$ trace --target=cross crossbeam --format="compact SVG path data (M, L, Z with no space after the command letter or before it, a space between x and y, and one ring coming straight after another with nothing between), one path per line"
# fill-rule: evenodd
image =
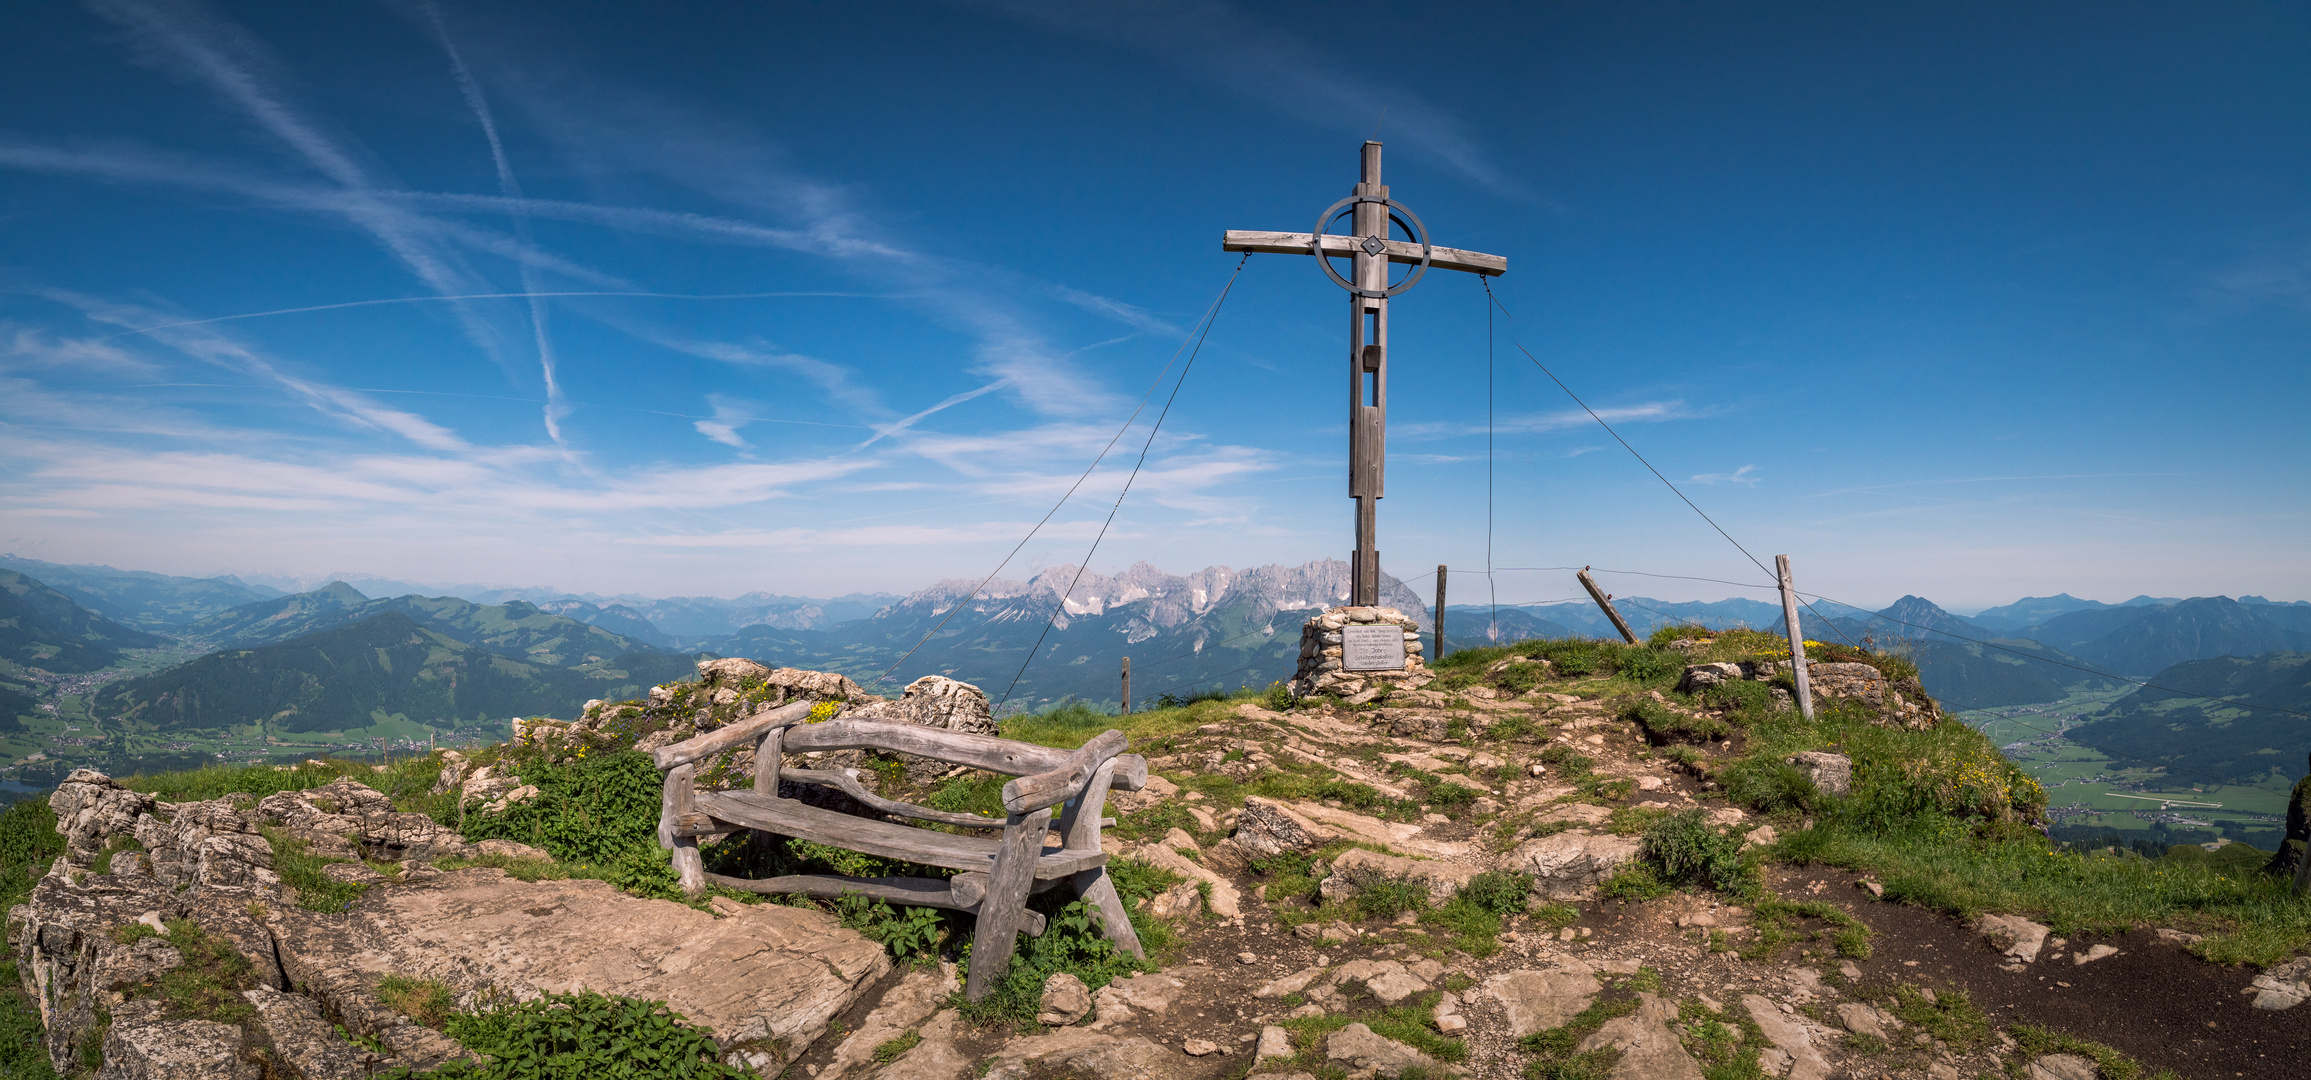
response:
M1384 494L1388 303L1392 295L1409 287L1416 277L1390 287L1390 264L1412 264L1424 269L1444 269L1494 277L1506 273L1507 261L1503 256L1433 246L1410 211L1389 200L1388 188L1381 182L1381 142L1369 141L1362 146L1361 178L1340 213L1351 214L1352 234L1330 235L1329 221L1319 222L1316 234L1233 230L1223 233L1223 250L1230 252L1292 254L1351 258L1351 273L1344 279L1332 274L1351 293L1349 494L1356 503L1356 538L1351 561L1351 604L1364 607L1379 603L1376 503ZM1411 242L1392 238L1391 222L1403 226Z

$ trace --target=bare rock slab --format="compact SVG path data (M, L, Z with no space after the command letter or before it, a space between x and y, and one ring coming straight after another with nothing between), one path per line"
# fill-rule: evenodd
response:
M1509 1020L1511 1036L1519 1038L1563 1025L1592 1004L1601 986L1589 964L1567 957L1547 970L1514 970L1490 976L1481 986L1478 993L1499 1003Z
M1046 1035L1011 1039L990 1058L985 1080L1018 1080L1031 1075L1063 1075L1110 1080L1179 1080L1200 1073L1180 1051L1161 1046L1144 1037L1115 1035L1084 1028L1072 1028Z
M2270 968L2253 980L2250 988L2258 992L2253 1004L2256 1008L2275 1011L2289 1009L2311 999L2311 957L2302 957Z
M375 1073L376 1056L346 1041L323 1015L314 999L260 987L243 993L255 1010L276 1059L298 1080L365 1080Z
M2027 1074L2028 1080L2099 1080L2100 1072L2095 1062L2086 1058L2069 1054L2050 1054L2031 1061Z
M2027 963L2037 960L2051 928L2017 916L1989 914L1981 916L1976 925L1979 932L2003 948L2003 955Z
M1743 996L1743 1005L1774 1048L1790 1061L1788 1080L1825 1080L1829 1075L1828 1066L1819 1049L1815 1047L1808 1027L1786 1016L1769 1000L1759 995L1751 994Z
M1505 868L1534 875L1534 890L1551 900L1594 899L1598 885L1615 870L1637 856L1642 844L1635 838L1591 833L1584 829L1575 829L1526 842L1511 851L1502 861Z
M673 1010L708 1028L723 1045L748 1041L758 1070L789 1062L823 1033L829 1021L890 969L884 949L817 911L761 903L724 918L671 902L636 898L593 880L519 882L494 869L472 868L442 874L429 882L376 891L345 915L323 915L291 909L274 916L283 966L293 983L313 994L357 1031L377 1031L392 1023L374 999L374 987L386 974L439 979L465 994L490 986L520 996L587 989L606 994L667 1000Z
M1581 1042L1578 1048L1583 1053L1608 1046L1621 1050L1621 1057L1609 1075L1614 1080L1706 1080L1698 1065L1684 1049L1668 1025L1678 1017L1676 1008L1651 993L1640 993L1641 1005L1636 1013L1609 1021Z
M877 1006L836 1050L828 1064L819 1072L817 1080L840 1080L845 1074L869 1065L877 1048L930 1018L960 986L952 967L937 968L923 968L909 972L884 995Z
M1463 1071L1445 1065L1411 1047L1376 1034L1364 1023L1352 1023L1330 1034L1326 1042L1326 1055L1328 1060L1352 1072L1370 1071L1370 1075L1397 1077L1408 1071L1418 1070L1430 1075L1445 1073L1460 1075Z
M137 1001L114 1011L112 1024L103 1043L104 1066L97 1075L99 1080L260 1080L263 1071L256 1062L241 1060L242 1034L237 1027L212 1021L191 1019L161 1020L158 1001Z
M969 1073L975 1063L956 1046L958 1017L956 1012L948 1009L920 1030L921 1041L877 1074L878 1080L958 1080Z
M1416 859L1386 855L1363 849L1349 849L1333 859L1332 873L1323 880L1319 890L1325 900L1342 900L1354 896L1363 881L1382 879L1410 882L1426 889L1432 902L1440 905L1449 900L1470 880L1482 872L1482 867L1460 862Z

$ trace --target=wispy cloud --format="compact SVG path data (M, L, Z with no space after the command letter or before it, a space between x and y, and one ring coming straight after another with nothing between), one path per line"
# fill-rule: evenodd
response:
M1331 131L1365 137L1379 124L1382 139L1425 153L1468 180L1496 192L1523 194L1524 186L1510 179L1459 116L1432 103L1409 84L1384 82L1361 73L1370 68L1346 59L1337 44L1316 42L1288 27L1267 22L1216 0L1142 0L1097 5L1045 0L965 0L964 6L997 13L1018 22L1143 53L1224 86L1290 117Z
M1485 434L1489 429L1497 434L1536 434L1594 425L1596 421L1586 412L1575 409L1550 412L1499 415L1490 426L1480 421L1453 421L1395 425L1391 430L1392 435L1410 439L1433 439ZM1679 399L1596 409L1597 416L1610 423L1659 422L1695 418L1701 414Z
M1689 482L1706 485L1726 483L1755 486L1761 478L1753 475L1756 469L1755 465L1744 465L1730 473L1713 473L1697 474L1689 477Z
M758 403L733 398L717 393L708 395L709 404L713 412L713 418L696 420L693 425L696 430L716 442L736 448L746 449L749 445L737 432L747 421L749 414L759 411Z

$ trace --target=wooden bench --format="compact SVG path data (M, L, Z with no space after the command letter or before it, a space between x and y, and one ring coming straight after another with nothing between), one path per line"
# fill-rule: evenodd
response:
M1025 906L1029 894L1065 884L1083 899L1106 937L1124 952L1145 955L1105 868L1100 832L1108 790L1139 790L1148 779L1145 758L1122 753L1128 742L1121 732L1109 730L1072 752L990 737L899 723L834 719L809 724L812 702L803 701L762 712L734 724L655 751L655 765L665 776L659 843L669 849L684 891L695 897L710 882L738 890L831 897L856 894L896 903L972 912L976 920L966 998L979 1001L1006 972L1020 931L1039 936L1046 920ZM844 771L781 768L784 753L849 749L908 754L1015 777L1002 787L1003 819L939 811L877 796ZM696 838L743 830L810 841L886 858L959 871L953 878L795 875L756 880L705 873ZM830 810L778 795L780 780L835 789L883 815L1000 833L990 836L955 834ZM755 767L752 790L700 791L695 787L698 762L752 742ZM1062 806L1055 823L1049 811Z

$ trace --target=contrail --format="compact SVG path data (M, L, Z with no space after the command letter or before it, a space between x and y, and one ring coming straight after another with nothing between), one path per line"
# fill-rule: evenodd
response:
M519 242L526 249L536 248L522 189L513 173L491 113L476 81L456 48L436 5L430 0L422 5L450 62L463 95L482 128L490 148L503 195L512 201L509 210ZM546 306L538 292L535 269L527 259L517 259L517 269L527 300L547 401L541 416L550 439L567 452L558 423L566 411L557 375L557 364L548 329Z
M487 299L521 299L533 297L623 297L694 300L726 300L795 297L817 297L891 299L896 297L887 294L821 291L786 291L726 294L680 294L626 291L545 291L386 298L272 310L161 324L119 332L97 339L106 340L174 328L292 314L394 304L452 302Z

